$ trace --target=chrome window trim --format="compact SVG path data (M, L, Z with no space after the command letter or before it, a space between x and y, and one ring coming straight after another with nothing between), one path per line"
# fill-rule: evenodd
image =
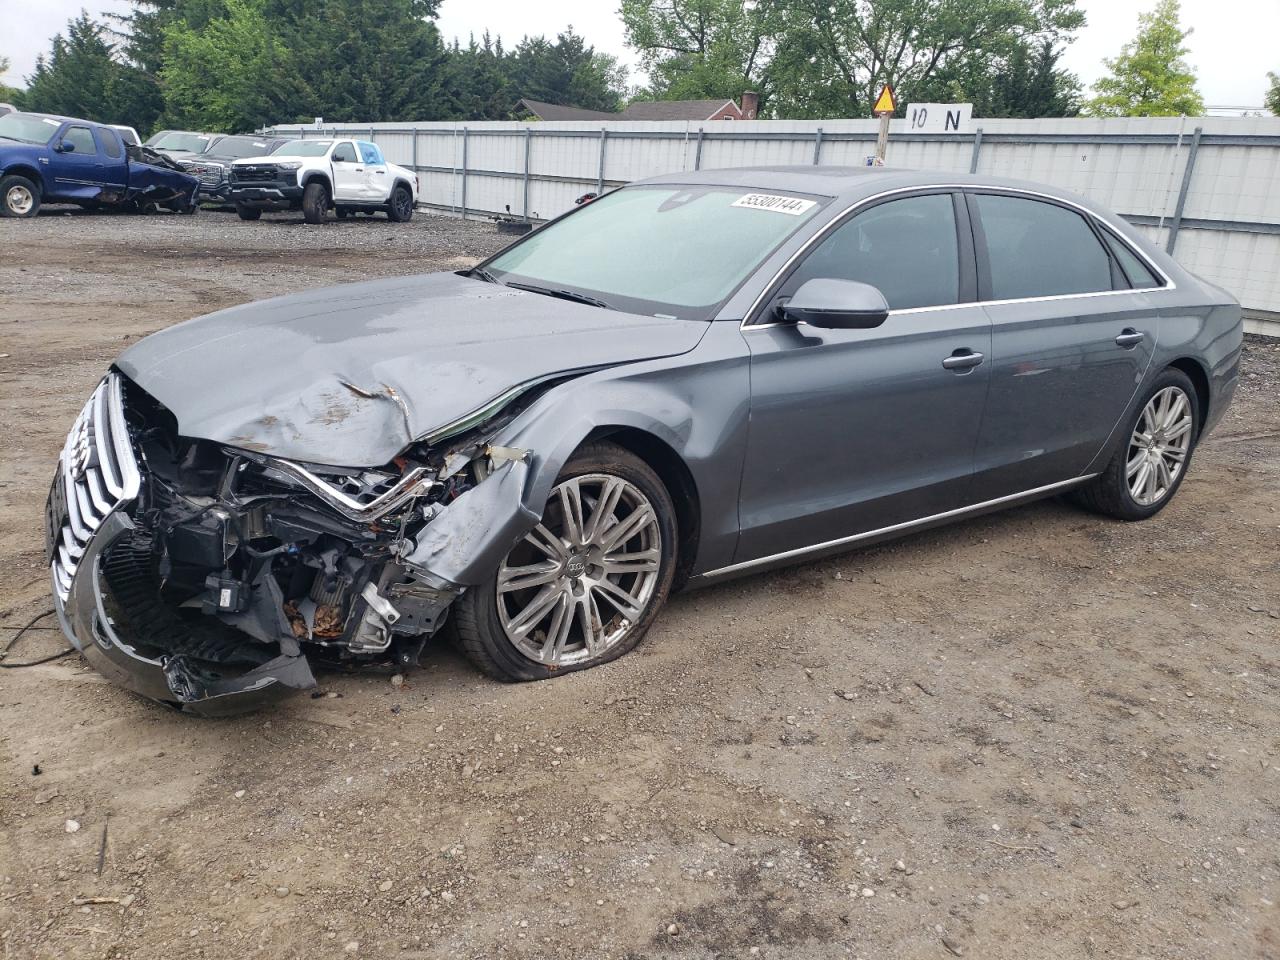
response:
M750 321L761 309L766 298L782 276L790 271L795 264L849 216L860 208L878 200L897 195L935 191L953 191L1006 194L1067 206L1106 226L1164 283L1158 288L1138 288L991 300L979 300L931 306L890 310L889 316L955 309L965 307L1044 302L1122 294L1149 293L1177 290L1176 282L1141 249L1136 248L1125 239L1123 229L1106 217L1074 201L1025 188L975 184L937 183L896 188L861 198L844 208L788 258L769 280L752 303L740 325L741 330L764 329L787 324L777 322L755 323Z
M1053 483L967 506L832 540L734 564L699 574L695 579L707 580L730 574L749 570L758 567L802 557L808 554L855 544L878 537L906 531L929 523L960 517L990 508L1037 496L1080 484L1096 477L1096 472Z

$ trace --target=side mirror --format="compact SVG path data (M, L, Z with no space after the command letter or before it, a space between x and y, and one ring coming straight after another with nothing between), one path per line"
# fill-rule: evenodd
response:
M70 153L76 151L73 143L66 141L61 141L57 148L57 152L64 153Z
M804 283L780 308L783 318L793 322L802 322L814 327L832 329L866 329L878 327L887 319L890 308L883 294L875 287L861 282L837 279L815 278Z

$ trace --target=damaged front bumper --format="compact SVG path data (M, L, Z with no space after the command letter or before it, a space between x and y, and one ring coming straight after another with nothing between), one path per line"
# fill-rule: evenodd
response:
M291 656L284 654L235 677L212 676L181 655L150 657L141 652L138 646L121 636L109 609L114 600L102 577L101 555L123 537L131 535L136 527L126 514L116 511L106 517L82 554L64 600L55 582L55 608L60 625L71 642L100 673L112 681L147 698L165 702L192 713L207 716L226 715L248 711L317 685L309 664L299 650Z
M104 676L141 695L208 716L240 712L316 685L308 663L296 642L281 644L281 655L232 677L214 675L182 655L156 656L145 653L145 637L126 636L121 629L121 601L103 574L103 558L138 531L128 512L143 487L143 475L124 416L122 379L113 373L99 385L74 424L61 454L46 509L46 540L55 610L60 626L74 647Z
M440 629L455 598L493 573L503 556L539 519L525 504L530 470L524 451L489 446L475 434L441 453L421 450L383 470L332 471L180 436L168 412L115 371L102 382L77 419L60 456L46 511L46 541L56 613L69 640L103 675L132 691L193 713L213 716L243 712L316 685L307 652L331 661L391 660L400 665L414 664L427 638Z

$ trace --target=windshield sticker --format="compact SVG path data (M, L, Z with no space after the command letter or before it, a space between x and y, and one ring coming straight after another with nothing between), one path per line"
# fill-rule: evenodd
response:
M732 207L743 207L781 213L794 216L802 215L815 206L817 202L812 200L776 195L753 193L742 196L732 203Z

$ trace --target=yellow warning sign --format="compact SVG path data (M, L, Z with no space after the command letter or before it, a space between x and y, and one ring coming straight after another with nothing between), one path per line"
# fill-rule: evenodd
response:
M882 88L877 98L873 107L873 116L878 117L891 114L896 110L896 98L891 84L885 84Z

